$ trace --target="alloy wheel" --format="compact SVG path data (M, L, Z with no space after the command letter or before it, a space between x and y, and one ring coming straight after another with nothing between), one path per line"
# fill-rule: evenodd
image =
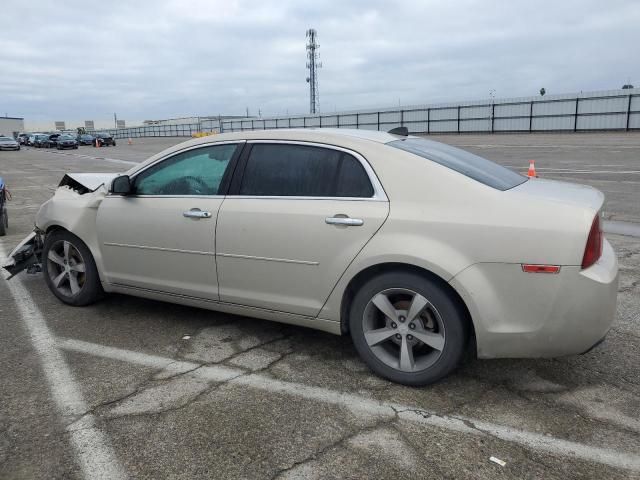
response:
M47 270L52 283L58 292L65 296L70 297L78 294L82 289L85 283L86 277L86 265L82 256L78 249L71 242L64 240L59 240L52 245L47 254Z
M430 367L440 358L445 345L445 327L441 316L436 307L425 297L411 290L402 288L385 289L373 296L364 309L363 318L363 326L364 338L372 353L383 363L402 372L418 372Z

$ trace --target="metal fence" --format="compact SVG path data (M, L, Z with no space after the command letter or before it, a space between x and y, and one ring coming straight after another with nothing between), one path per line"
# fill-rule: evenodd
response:
M570 132L610 130L627 131L640 129L640 89L628 89L565 95L555 95L508 99L498 99L453 103L352 111L327 114L287 116L225 120L206 119L195 123L168 124L108 130L118 138L165 136L190 136L198 132L226 132L260 130L284 128L353 128L386 131L403 125L413 134L450 133L539 132Z

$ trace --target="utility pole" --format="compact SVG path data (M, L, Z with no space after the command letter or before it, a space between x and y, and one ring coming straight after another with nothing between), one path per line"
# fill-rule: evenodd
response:
M308 42L306 46L307 52L307 62L306 66L309 71L309 75L306 80L310 88L310 113L314 114L319 112L319 98L318 85L317 70L322 67L322 63L318 61L319 57L319 53L317 51L320 46L317 42L317 33L315 29L308 29L306 35Z
M117 117L115 111L114 113L114 125L116 129L117 127Z

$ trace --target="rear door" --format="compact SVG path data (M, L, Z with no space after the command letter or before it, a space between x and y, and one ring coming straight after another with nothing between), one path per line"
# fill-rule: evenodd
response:
M341 275L356 255L382 225L388 215L389 205L381 185L366 160L356 153L336 147L298 142L260 142L248 143L233 180L231 190L220 209L216 232L216 257L221 301L310 316L316 316Z

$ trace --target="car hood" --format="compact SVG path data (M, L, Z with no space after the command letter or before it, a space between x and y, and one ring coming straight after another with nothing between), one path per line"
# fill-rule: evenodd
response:
M93 192L95 191L103 185L108 187L113 179L120 174L114 173L67 173L60 182L59 187L67 186L82 193Z

